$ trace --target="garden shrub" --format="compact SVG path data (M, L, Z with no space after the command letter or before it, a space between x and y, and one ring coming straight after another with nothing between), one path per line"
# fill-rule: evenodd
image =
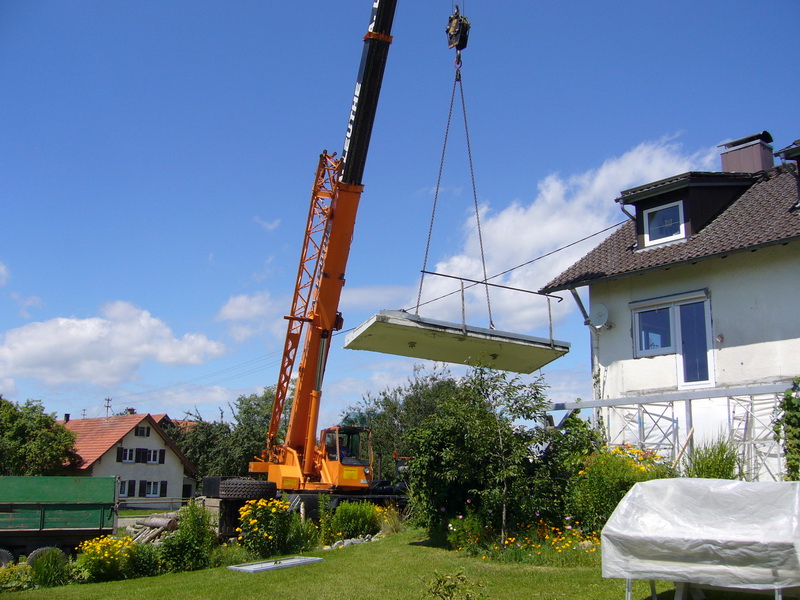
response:
M244 564L256 561L259 557L255 555L245 547L237 543L224 543L214 548L211 557L211 567L225 567L233 565Z
M720 436L715 440L704 443L694 449L690 456L686 457L683 462L684 476L692 478L739 479L742 473L741 464L734 445L726 437Z
M163 566L168 570L173 572L198 570L208 568L211 561L211 555L216 544L216 537L211 524L211 516L207 509L193 500L180 510L178 514L178 529L169 536L164 537L159 547L160 554Z
M476 510L468 509L465 514L452 518L448 525L447 540L451 548L458 551L464 550L471 555L483 554L484 549L491 544L491 537L482 514Z
M662 462L662 457L648 450L640 450L626 445L599 451L589 456L570 490L568 503L571 514L581 523L583 529L590 532L599 532L605 524L621 499L634 484L641 481L674 476L674 471L667 465Z
M124 574L126 578L130 578L151 577L159 574L161 570L160 563L161 562L159 548L149 543L134 543L129 547L127 559L124 568Z
M312 548L316 545L317 536L316 527L309 521L302 523L298 514L290 510L289 502L277 499L248 500L240 510L240 525L237 529L239 542L254 554L263 558L296 552Z
M78 547L77 568L84 573L85 580L91 582L111 581L124 578L129 549L133 543L130 537L118 539L109 535L96 538L82 542Z
M69 582L70 572L69 562L65 554L58 548L47 548L28 561L30 568L30 576L33 583L36 587L48 588L65 585Z
M31 566L24 562L17 564L9 564L0 568L0 592L9 592L26 590L35 587L31 575Z
M376 535L380 530L380 523L375 505L367 501L360 501L356 502L343 502L339 504L323 531L324 542L328 543L337 539L350 539L366 535Z

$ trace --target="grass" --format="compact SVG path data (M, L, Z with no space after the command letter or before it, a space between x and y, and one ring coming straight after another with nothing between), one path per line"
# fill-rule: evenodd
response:
M422 598L426 585L436 573L453 575L460 571L472 582L480 585L479 591L489 600L515 600L519 598L617 600L625 597L625 581L602 579L598 567L552 568L493 562L429 546L423 532L413 530L389 536L377 542L354 546L334 551L315 551L307 555L323 557L323 562L253 574L230 571L224 568L116 582L79 585L4 594L8 600L148 600L168 597L172 600L194 600L213 597L217 600L261 600L272 597L284 600L339 600L356 597L368 599L399 600ZM634 581L633 599L644 600L650 599L649 582ZM673 600L674 584L659 581L657 588L659 600ZM713 596L710 592L708 598L734 598L730 595Z

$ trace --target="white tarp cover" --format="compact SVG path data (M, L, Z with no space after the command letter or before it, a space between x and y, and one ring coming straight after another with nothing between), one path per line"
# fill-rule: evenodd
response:
M636 484L618 505L602 532L602 575L608 578L663 580L713 586L755 589L775 589L800 585L800 529L798 523L800 512L800 482L745 482L725 480L677 478L650 481Z

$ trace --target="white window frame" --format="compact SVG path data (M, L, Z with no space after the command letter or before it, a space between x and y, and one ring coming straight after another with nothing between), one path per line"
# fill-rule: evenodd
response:
M653 246L685 238L685 224L684 217L683 202L681 200L657 206L644 210L643 215L643 223L644 243L645 247ZM650 239L650 234L649 217L652 213L669 208L674 206L678 207L679 228L678 232L670 236L658 238L653 240Z
M128 491L128 480L119 480L118 497L123 498L127 498L128 496L127 489Z
M634 358L642 358L663 355L675 354L676 359L676 365L678 388L683 389L703 388L715 385L715 379L713 355L711 307L709 295L707 290L698 290L690 292L652 299L633 302L629 304L632 312L633 352ZM697 381L685 381L684 357L681 350L682 342L682 335L680 321L680 306L692 304L702 302L704 310L706 343L706 356L708 372L708 379ZM669 310L670 336L671 345L667 347L654 349L640 349L640 323L639 314L665 307Z
M146 492L145 497L151 498L160 497L160 481L146 481Z
M148 464L159 464L159 449L152 450L154 449L147 449L146 462Z
M127 463L135 463L135 448L122 448L122 461L120 462Z

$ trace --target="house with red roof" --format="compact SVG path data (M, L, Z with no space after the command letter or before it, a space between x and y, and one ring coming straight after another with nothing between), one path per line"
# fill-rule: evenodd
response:
M114 476L118 478L118 496L125 506L133 507L173 509L180 507L182 500L194 494L194 481L190 476L196 472L195 467L164 432L159 424L167 415L125 414L116 416L80 419L65 418L64 426L76 434L75 450L83 460L77 469L87 476Z
M592 401L560 405L555 408L592 408L596 419L602 419L611 444L628 444L652 449L677 459L681 453L691 453L695 444L709 442L721 435L735 442L749 479L780 479L783 471L779 445L774 441L772 424L778 399L800 373L800 316L796 307L800 293L800 207L798 200L798 160L800 140L773 154L772 137L767 131L723 144L721 172L690 172L621 192L616 201L628 220L604 241L546 285L542 292L570 291L583 314L589 332L594 387ZM579 288L588 289L588 307L580 294Z

